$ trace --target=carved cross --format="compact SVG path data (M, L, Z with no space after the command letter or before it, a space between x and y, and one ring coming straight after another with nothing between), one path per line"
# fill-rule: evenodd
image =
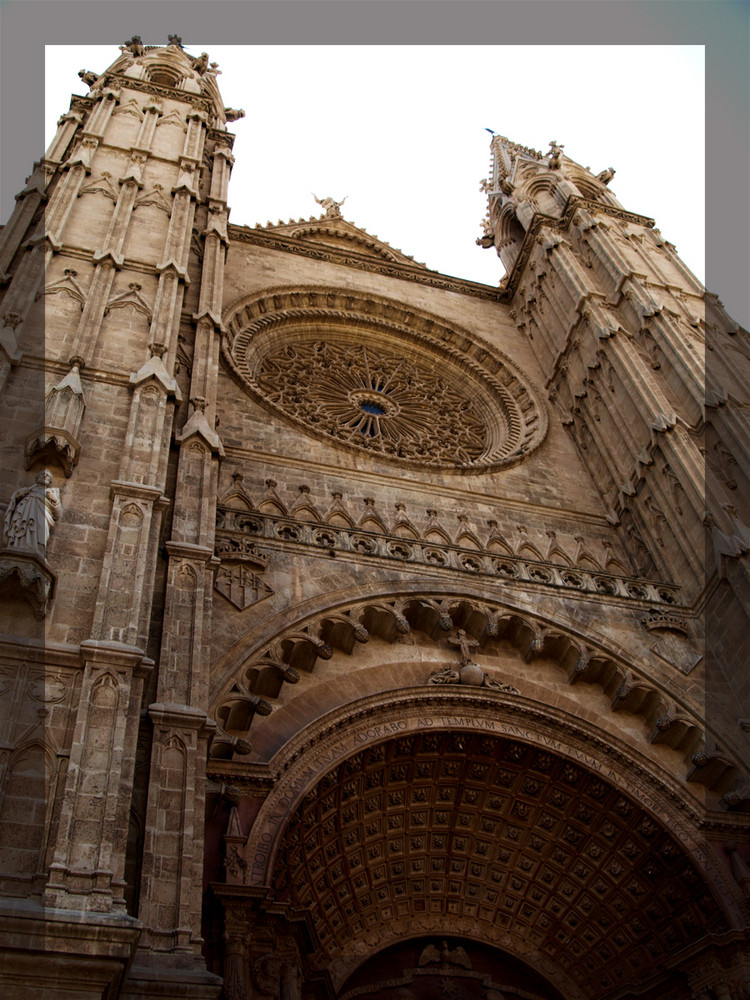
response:
M471 650L479 646L479 641L470 638L464 629L459 629L456 636L449 636L448 641L453 645L460 649L461 657L461 665L465 666L471 663Z

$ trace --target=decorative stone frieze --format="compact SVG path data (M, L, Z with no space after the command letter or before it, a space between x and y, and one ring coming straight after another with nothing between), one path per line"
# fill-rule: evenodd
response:
M529 585L560 588L575 593L671 606L681 605L680 588L674 584L592 570L591 560L579 567L559 562L524 558L511 552L499 553L488 546L482 549L466 548L433 538L408 540L399 535L373 529L374 525L349 528L324 522L316 523L291 516L223 506L217 507L217 528L222 544L241 546L243 538L263 539L264 544L321 548L356 560L364 555L372 559L402 562L414 567L487 576L503 580L506 586L526 589Z

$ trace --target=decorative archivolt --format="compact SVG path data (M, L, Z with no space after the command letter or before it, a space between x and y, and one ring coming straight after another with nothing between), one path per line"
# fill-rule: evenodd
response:
M465 471L483 471L515 464L540 444L547 431L546 409L537 390L509 359L457 326L389 299L319 286L271 289L234 304L225 315L224 357L240 383L267 407L289 419L308 433L397 462Z
M266 800L243 848L247 885L267 884L276 903L311 913L321 945L334 960L327 966L340 984L361 962L362 957L420 932L467 933L523 957L547 958L538 970L567 977L566 996L578 998L611 995L630 969L657 967L663 957L701 938L708 913L713 926L726 928L738 895L715 858L699 850L699 839L638 762L626 783L582 765L580 758L533 739L532 727L520 716L504 717L508 729L493 729L495 718L476 700L465 711L478 727L420 726L411 713L421 711L429 720L430 707L399 704L390 724L377 714L355 721L360 745L337 757L329 742L307 743ZM437 706L436 715L450 719L462 711L455 702ZM578 748L580 736L569 730L561 738ZM293 790L303 768L309 777L295 797ZM438 919L430 928L420 921L425 913ZM331 729L338 720L325 719Z
M723 795L726 807L747 807L745 780L740 764L705 732L703 720L680 696L659 686L635 666L563 626L502 605L465 597L421 594L360 601L325 612L289 628L250 655L213 698L211 712L220 727L211 752L217 758L230 758L241 740L240 753L250 753L249 736L255 714L269 715L284 683L298 683L301 672L312 673L318 659L330 660L335 650L349 656L357 643L367 643L372 635L392 644L398 637L415 631L435 643L456 627L462 629L485 651L499 643L510 644L529 665L538 658L556 664L571 685L581 682L601 688L610 700L611 711L635 713L648 725L651 744L663 744L682 754L688 766L686 780L699 782ZM660 626L672 627L666 617Z

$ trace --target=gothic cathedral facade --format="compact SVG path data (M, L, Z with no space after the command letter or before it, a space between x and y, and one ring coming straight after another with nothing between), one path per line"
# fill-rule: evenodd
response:
M235 109L225 109L208 56L190 57L177 37L158 47L133 38L104 73L81 73L89 93L74 98L0 234L0 363L4 528L0 558L0 942L3 997L60 1000L261 1000L748 1000L750 996L750 658L748 337L682 263L651 221L608 191L609 171L596 176L553 146L544 154L494 135L483 245L498 252L507 273L498 288L437 274L350 223L331 197L313 219L254 228L227 223Z

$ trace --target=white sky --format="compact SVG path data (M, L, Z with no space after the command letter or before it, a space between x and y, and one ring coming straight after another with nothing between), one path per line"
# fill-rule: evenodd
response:
M611 165L618 172L609 187L625 208L651 217L701 282L705 274L704 185L705 181L704 46L269 46L207 46L209 57L220 64L219 84L226 106L245 109L247 117L233 124L235 165L230 186L231 222L245 226L321 215L311 193L347 200L341 211L347 219L439 272L495 285L504 273L494 250L476 247L487 203L478 186L490 169L489 128L519 143L547 152L551 138L565 145L565 154L596 173ZM46 46L46 136L50 139L72 93L88 92L76 74L82 68L101 73L119 55L118 46ZM198 56L204 48L185 39L187 52Z

